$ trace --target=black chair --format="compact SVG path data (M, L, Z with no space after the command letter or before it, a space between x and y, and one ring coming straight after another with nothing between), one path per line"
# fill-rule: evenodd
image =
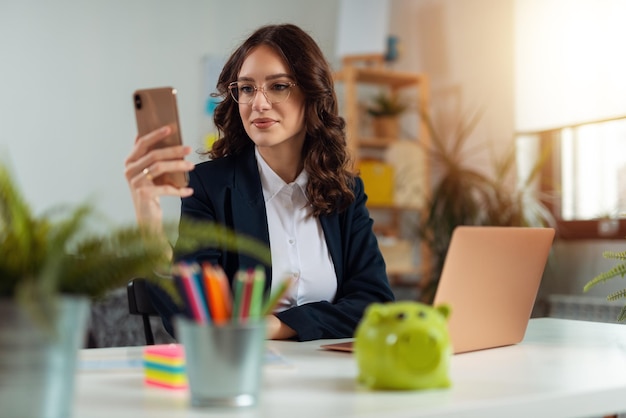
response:
M155 345L154 338L150 322L150 316L158 316L158 314L150 300L146 279L140 278L134 278L128 282L127 288L127 292L129 308L129 313L133 315L139 315L142 317L146 342L147 345Z

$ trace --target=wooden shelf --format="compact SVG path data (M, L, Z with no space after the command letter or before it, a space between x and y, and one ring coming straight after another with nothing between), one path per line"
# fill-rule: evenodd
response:
M408 112L417 112L416 128L419 141L427 148L430 144L429 131L419 112L427 110L429 102L428 78L425 74L391 70L384 67L384 61L380 56L362 56L344 57L342 69L334 74L335 81L343 84L344 103L343 116L346 121L346 138L349 151L356 168L361 158L383 160L384 151L398 141L400 138L381 138L361 135L361 129L363 124L359 101L359 93L363 94L368 88L359 89L363 85L374 85L388 90L394 95L405 89L415 89L415 104L410 106ZM385 211L389 214L378 217L374 224L374 231L383 236L400 238L402 227L400 223L402 211L411 211L420 212L423 208L409 207L400 207L396 205L367 205L370 212ZM388 274L392 282L404 276L411 276L419 281L430 267L430 255L425 245L415 243L419 248L422 265L413 266L403 260L399 264L395 262L388 263ZM423 179L423 189L426 195L430 195L430 181L427 174ZM393 249L391 253L387 252L386 260L391 261L399 254ZM423 172L430 173L430 169L426 165ZM428 164L428 159L424 159L420 164ZM366 194L368 188L366 183Z
M426 83L426 76L421 74L408 72L392 71L384 68L354 67L345 68L335 73L335 81L346 81L353 76L359 83L378 85L385 85L393 89L397 89Z

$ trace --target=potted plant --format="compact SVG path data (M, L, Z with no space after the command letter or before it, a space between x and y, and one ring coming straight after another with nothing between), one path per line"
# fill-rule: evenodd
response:
M381 90L378 94L373 97L366 107L367 113L372 116L374 135L379 138L391 138L395 139L399 137L399 115L403 113L408 107L406 103L395 93L391 93Z
M626 274L626 251L616 252L618 251L606 251L602 254L605 259L617 260L615 265L607 271L598 274L585 284L583 291L586 292L597 285L619 277L623 279ZM608 301L615 301L626 298L626 288L611 293L606 297ZM624 305L618 315L617 320L619 322L626 320L626 305Z
M431 116L425 112L421 113L430 135L432 146L427 150L433 161L432 166L438 180L427 199L425 213L418 222L417 235L428 248L431 255L431 267L423 281L422 298L424 302L431 303L436 290L452 234L455 228L460 225L525 226L554 226L555 222L550 213L532 193L530 187L548 155L540 156L529 176L524 182L522 187L515 189L507 181L515 166L515 148L513 147L501 160L495 161L491 175L471 165L466 142L482 115L478 110L466 118L462 116L457 124L452 126L452 132L447 132L445 136L442 128L436 128Z
M84 204L74 208L58 208L36 216L25 201L6 167L0 163L0 387L0 403L6 416L51 417L70 417L76 356L85 339L85 327L91 299L101 296L113 289L125 286L130 278L140 276L156 281L176 298L175 287L170 280L161 278L153 272L169 271L171 262L166 257L168 243L154 236L151 232L133 225L106 228L106 233L92 232L94 222L102 220L90 205ZM246 253L265 263L269 262L269 251L264 245L246 237L239 236L219 225L182 222L180 227L185 229L186 242L181 243L189 251L203 244L220 244ZM166 235L174 232L178 225L166 225Z

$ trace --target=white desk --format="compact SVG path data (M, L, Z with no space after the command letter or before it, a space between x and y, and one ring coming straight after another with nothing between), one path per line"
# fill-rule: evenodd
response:
M358 387L355 381L357 367L352 354L319 350L322 340L304 343L270 341L268 345L282 354L290 364L285 366L272 364L265 366L264 384L259 405L253 408L233 410L195 409L188 406L188 394L144 386L142 368L82 370L77 374L74 418L104 417L151 417L155 418L200 417L299 417L396 417L482 417L588 417L626 411L626 329L624 325L542 318L531 320L524 341L519 345L457 355L453 357L451 365L452 388L444 390L397 392L374 392ZM93 365L92 360L104 359L109 366L113 360L141 359L141 347L82 350L81 359Z

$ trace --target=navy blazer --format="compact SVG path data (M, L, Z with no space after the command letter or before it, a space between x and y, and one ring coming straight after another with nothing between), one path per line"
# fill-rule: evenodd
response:
M366 197L362 180L357 178L354 185L355 200L344 212L320 216L320 221L335 270L337 279L337 291L334 300L330 302L323 301L304 304L276 314L281 321L296 331L298 340L302 341L318 339L352 337L365 309L370 303L392 301L394 297L387 278L385 264L372 228L373 222L365 205ZM182 199L181 216L220 223L239 233L255 238L269 246L268 223L260 176L253 145L240 154L199 163L190 174L190 186L195 191L192 196ZM259 262L245 255L231 252L218 248L206 248L191 254L175 256L194 259L200 263L207 261L221 266L231 281L239 269L257 266ZM162 293L155 304L160 313L169 332L173 334L170 317L178 311L175 305ZM271 286L271 266L266 266L266 294Z

